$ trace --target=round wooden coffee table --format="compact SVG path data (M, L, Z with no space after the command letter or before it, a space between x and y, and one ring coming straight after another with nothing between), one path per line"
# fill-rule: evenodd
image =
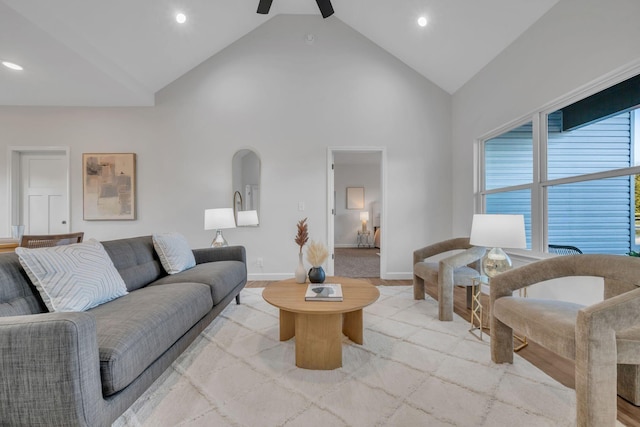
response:
M326 370L342 367L342 333L358 344L363 344L363 315L362 308L371 304L379 298L379 292L376 287L362 280L340 277L327 277L325 283L341 283L343 293L343 302L305 301L305 294L308 284L297 284L293 278L268 285L263 292L263 299L280 309L280 341L286 341L296 336L296 366L307 369Z

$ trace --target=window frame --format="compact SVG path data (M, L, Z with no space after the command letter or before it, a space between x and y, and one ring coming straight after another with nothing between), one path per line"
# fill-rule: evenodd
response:
M548 227L548 188L552 186L624 176L640 174L640 165L580 175L549 180L547 176L548 115L560 109L640 74L640 61L616 73L613 73L580 88L546 105L520 117L475 139L474 144L475 169L474 198L474 213L486 213L486 196L493 194L528 189L531 193L531 252L543 253L547 251L548 241L547 231ZM485 146L486 142L530 122L532 123L532 160L533 170L531 183L491 189L487 190L485 186ZM632 133L636 126L631 125Z

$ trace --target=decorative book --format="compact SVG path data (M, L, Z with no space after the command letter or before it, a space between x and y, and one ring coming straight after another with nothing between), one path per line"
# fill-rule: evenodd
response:
M311 283L313 284L309 284L305 296L305 301L343 301L342 289L340 284L335 284L327 283L317 284Z

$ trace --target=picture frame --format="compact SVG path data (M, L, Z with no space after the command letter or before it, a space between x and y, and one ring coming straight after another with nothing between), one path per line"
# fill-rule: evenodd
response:
M364 187L346 187L346 199L347 209L354 209L359 210L364 209Z
M82 153L83 195L83 220L136 220L136 153Z

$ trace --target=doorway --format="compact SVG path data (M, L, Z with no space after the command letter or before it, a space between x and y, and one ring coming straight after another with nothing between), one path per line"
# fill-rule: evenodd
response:
M349 269L351 277L377 277L384 278L386 274L385 233L386 209L386 179L385 175L386 151L384 147L329 147L328 152L328 230L327 242L331 253L328 265L328 275L343 274L344 270L336 271L336 267ZM354 193L358 200L352 200Z
M9 147L9 175L10 179L9 210L10 225L24 225L24 234L57 234L70 232L70 210L69 151L67 147Z

